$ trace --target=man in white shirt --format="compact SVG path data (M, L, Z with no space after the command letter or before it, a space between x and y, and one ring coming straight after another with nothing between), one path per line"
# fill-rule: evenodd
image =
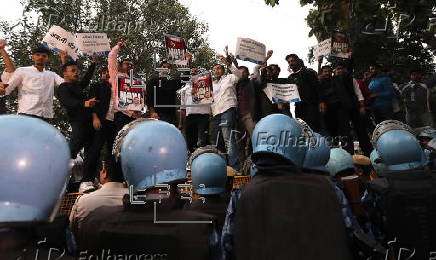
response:
M0 95L9 95L13 90L18 89L18 113L24 115L39 118L45 120L52 118L54 114L53 109L53 99L55 87L59 86L64 80L54 72L46 70L45 67L49 60L50 52L47 48L42 46L35 48L32 52L32 61L35 63L31 66L17 68L7 83L0 83Z
M213 85L213 97L214 101L211 107L213 116L212 127L211 142L215 144L218 140L220 132L222 134L228 155L229 165L233 168L238 171L240 170L240 165L238 157L238 153L236 133L237 99L235 86L241 77L241 72L229 63L224 56L221 56L221 62L225 64L232 73L233 74L224 75L224 66L219 64L213 67L213 74L214 78Z
M72 210L69 217L71 230L77 235L80 235L80 230L83 220L95 209L102 206L119 206L123 204L122 199L125 194L128 194L128 190L123 183L124 179L122 174L121 165L112 160L100 171L100 182L103 186L99 189L93 192L84 195L79 198L73 206Z
M187 83L185 87L180 90L181 94L181 105L186 107L181 107L181 113L179 125L180 130L184 124L187 145L190 152L194 152L196 148L204 146L207 144L207 140L209 125L209 115L211 110L209 105L198 105L195 107L193 107L192 87L192 83ZM194 76L199 74L198 69L193 67L190 74Z

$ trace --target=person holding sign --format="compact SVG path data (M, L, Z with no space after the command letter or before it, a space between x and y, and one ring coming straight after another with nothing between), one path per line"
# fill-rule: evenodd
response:
M69 145L72 159L76 158L78 152L85 147L84 168L87 169L89 148L92 142L93 131L92 127L91 108L99 101L94 98L88 99L85 96L85 90L88 86L96 68L96 64L97 56L93 56L91 64L83 78L79 81L79 70L76 62L69 62L63 65L62 71L65 82L60 85L57 94L57 96L61 103L66 109L70 124L72 129L72 133ZM94 189L93 184L95 177L95 172L85 172L79 188L79 192L89 191Z
M108 120L114 121L117 132L123 128L123 126L127 124L140 117L141 117L141 111L127 110L120 110L117 105L118 93L119 86L118 85L118 79L123 77L125 78L129 77L128 73L134 68L133 62L129 59L123 59L118 64L117 59L118 52L127 45L124 41L120 40L111 50L108 56L108 67L110 78L110 82L112 86L112 98L111 103L107 117Z
M176 92L183 87L183 83L181 78L171 78L169 74L172 66L168 61L162 61L159 66L159 68L155 70L159 71L159 76L151 79L147 84L147 93L146 102L148 109L149 107L151 117L165 121L174 125L177 123L176 116ZM187 59L189 65L193 56L189 53L185 53L185 56Z
M20 114L47 120L54 117L53 104L54 89L64 81L60 76L53 72L45 69L45 68L49 61L50 52L45 46L40 46L32 50L32 55L31 57L34 64L32 66L16 68L16 70L7 83L0 83L0 95L8 95L17 88L18 90L18 113Z
M318 94L319 90L319 84L317 74L316 72L304 66L304 62L295 54L288 54L285 59L288 63L290 68L292 71L288 78L292 83L297 85L301 101L295 104L295 116L302 119L309 124L309 125L314 131L319 132L320 130L320 110L323 110L325 106L324 104L320 102Z
M181 105L187 107L181 107L181 110L179 122L179 129L183 129L182 128L184 124L184 127L188 148L191 153L194 152L197 147L201 147L207 144L208 131L209 127L209 123L210 105L202 105L200 104L195 107L193 94L196 95L195 90L191 82L184 87L180 90L181 94ZM196 68L191 68L191 75L195 76L199 74L199 70ZM203 94L206 96L206 93Z
M229 161L229 165L234 169L238 171L240 169L240 165L238 157L238 150L235 136L236 128L236 117L237 99L235 86L241 77L241 72L236 68L230 64L226 57L220 55L221 62L226 65L233 74L225 75L224 65L218 64L213 67L213 74L214 78L213 85L213 96L214 102L211 107L213 116L211 137L213 142L217 141L220 133L222 134L228 155Z

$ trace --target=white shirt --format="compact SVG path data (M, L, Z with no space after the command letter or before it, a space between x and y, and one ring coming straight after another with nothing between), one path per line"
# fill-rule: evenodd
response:
M232 66L230 68L231 74L223 76L217 81L213 81L213 97L214 101L211 107L213 116L215 116L224 112L233 107L237 107L237 99L236 90L235 86L241 76L241 74L238 69Z
M353 85L355 94L358 99L358 101L363 101L364 99L364 98L360 89L358 82L353 77Z
M189 82L185 84L187 85L180 90L181 96L181 105L195 105L193 104L192 93L192 86ZM211 110L210 106L208 105L198 105L195 107L182 107L181 109L187 110L186 111L186 116L190 115L191 114L209 114Z
M13 72L10 72L4 71L1 76L1 79L3 83L8 83L8 82L10 78L13 74Z
M123 183L115 182L109 182L104 184L101 188L93 192L84 195L79 198L73 206L72 210L69 217L71 226L74 231L77 231L81 225L83 220L95 209L102 206L119 206L123 204L122 199L124 195L129 193L128 188L125 188Z
M8 82L9 86L5 90L7 96L18 87L18 113L22 113L29 114L45 118L53 118L53 106L54 88L65 82L60 76L53 72L44 69L41 73L35 66L30 66L24 67L17 68Z

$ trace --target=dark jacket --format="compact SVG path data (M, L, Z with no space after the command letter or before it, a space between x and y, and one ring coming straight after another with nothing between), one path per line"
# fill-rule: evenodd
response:
M98 118L101 120L105 120L106 115L109 109L110 101L112 93L111 86L111 84L107 81L103 81L103 80L93 84L92 84L90 89L89 96L91 98L95 98L100 101L93 107L92 112L97 114Z
M88 86L96 68L96 64L92 63L89 68L82 80L77 82L65 82L61 84L58 88L57 92L57 96L62 105L66 108L69 121L87 121L91 120L91 108L84 107L84 103L87 99L85 92L85 90Z
M154 202L148 201L143 205L107 206L101 207L96 209L88 215L79 231L79 249L101 254L101 250L106 250L110 249L111 254L121 254L148 255L144 259L152 258L161 259L211 259L210 245L209 243L213 228L212 224L203 223L189 224L171 222L175 221L208 221L214 218L210 215L203 213L180 209L178 201L171 199L165 199L156 205L156 211L154 211ZM168 223L155 223L155 221L168 221ZM159 254L160 256L149 257L149 256ZM128 200L127 194L124 201Z
M161 114L175 114L176 110L176 107L156 107L157 105L161 105L170 106L168 105L176 106L176 91L183 87L183 84L180 78L172 79L168 80L165 78L161 78L155 77L150 80L147 84L146 90L147 94L146 101L146 105L149 107L154 107L156 113ZM153 93L156 86L156 95ZM159 88L159 80L162 82ZM156 98L156 104L155 100Z
M350 259L340 207L334 190L329 182L324 177L301 173L291 165L263 166L255 165L259 170L255 177L243 187L241 196L237 203L237 207L235 219L235 233L234 240L236 259L297 259L301 260L310 259Z
M340 103L345 109L356 108L358 107L358 101L354 91L353 79L351 75L347 73L343 73L343 74L326 79L322 79L319 86L320 90L320 101L330 104Z
M305 103L309 104L316 105L320 103L319 96L318 91L319 93L319 83L318 79L317 74L314 70L306 68L307 67L302 67L300 71L292 74L288 76L290 83L296 84L298 87L298 91L301 99L301 103Z

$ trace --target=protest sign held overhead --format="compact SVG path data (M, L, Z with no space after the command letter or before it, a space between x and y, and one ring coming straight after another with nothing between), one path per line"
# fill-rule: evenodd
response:
M316 59L317 59L322 56L326 56L330 54L332 49L332 43L331 38L329 38L321 42L313 48L313 54Z
M65 30L59 26L52 26L44 37L42 41L45 46L54 51L60 51L58 50L66 51L69 57L76 61L78 54L78 49L76 45L76 38L72 33Z
M76 36L77 46L79 50L82 54L92 55L95 54L102 55L106 55L108 54L110 50L110 46L108 38L106 33L77 33Z
M317 45L313 47L313 56L317 59L321 56L332 56L347 59L351 57L351 50L349 40L345 34L338 32L334 32L331 37L321 42Z
M263 44L254 40L248 38L244 38L238 37L237 40L235 55L237 59L248 61L258 64L262 63L266 55L266 46Z
M121 76L119 75L117 79L117 90L116 95L115 104L118 110L125 111L129 110L138 111L142 111L145 106L145 94L144 92L145 82L143 79ZM136 87L138 86L144 86L142 87Z
M332 42L331 55L333 56L347 59L351 57L351 50L349 41L348 37L344 34L339 32L334 32L332 35Z
M167 58L169 63L182 66L187 66L188 62L187 58L185 57L186 49L186 44L184 39L180 37L165 34L165 44L167 51Z
M192 100L193 104L209 104L213 103L213 98L212 77L209 71L192 77Z
M301 101L299 94L298 89L296 84L284 84L268 83L266 89L265 87L264 91L267 96L273 103L282 102L297 102Z

